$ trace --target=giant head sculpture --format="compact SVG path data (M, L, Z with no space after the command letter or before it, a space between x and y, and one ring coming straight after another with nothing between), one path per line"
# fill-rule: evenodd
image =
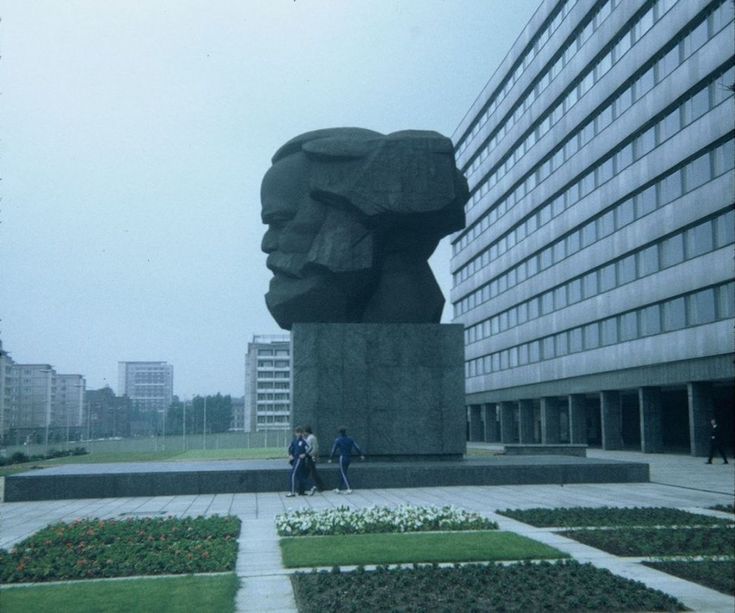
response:
M287 142L276 153L261 185L262 221L269 226L262 243L262 250L268 254L267 267L274 273L265 302L281 328L290 329L293 323L323 322L439 322L445 301L427 261L442 237L464 227L464 205L469 195L466 180L456 167L451 140L431 131L403 131L386 135L360 128L336 128L307 132Z

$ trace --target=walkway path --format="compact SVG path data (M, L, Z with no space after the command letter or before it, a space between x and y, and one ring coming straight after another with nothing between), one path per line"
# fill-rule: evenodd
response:
M591 456L651 462L651 483L629 484L534 485L493 487L489 486L361 490L348 497L330 492L309 497L286 498L285 493L237 494L26 502L0 504L0 548L7 548L50 523L88 517L111 518L168 515L182 516L236 514L243 521L236 572L242 581L237 601L238 611L296 611L287 569L282 568L274 520L276 515L288 509L308 506L319 509L347 505L358 508L374 505L394 506L404 504L440 506L450 504L484 514L497 521L502 529L524 534L565 551L581 562L589 562L673 595L697 612L732 613L735 603L731 597L643 566L636 561L619 558L555 534L551 530L535 528L493 513L508 508L595 506L659 506L700 510L715 504L733 503L734 464L705 466L703 459L686 456L648 455L632 452L590 451Z

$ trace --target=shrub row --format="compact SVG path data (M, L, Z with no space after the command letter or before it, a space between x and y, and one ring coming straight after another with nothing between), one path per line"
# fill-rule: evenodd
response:
M705 586L730 595L735 596L735 561L731 560L720 561L698 560L692 560L678 561L656 561L644 562L645 565L661 571Z
M707 528L629 528L617 530L576 530L560 532L564 535L583 543L619 556L660 556L683 555L731 555L735 548L735 529L727 527L711 527Z
M15 452L8 457L0 456L0 466L18 464L35 461L39 461L47 459L52 459L61 457L76 456L88 454L88 451L83 447L77 447L73 449L61 450L51 449L44 455L28 455L22 452Z
M554 508L510 509L498 512L500 514L537 527L599 527L608 526L613 527L636 526L669 526L720 525L734 522L733 520L707 516L666 507L635 507L631 508L617 507L577 507L575 508Z
M292 581L299 611L305 613L324 611L356 612L371 611L413 612L436 611L575 611L675 611L685 609L677 600L661 592L648 588L641 583L618 577L606 570L572 561L556 563L521 563L509 565L470 565L440 568L435 565L409 568L381 568L368 572L361 568L349 573L334 571L292 575Z
M0 582L8 583L15 582L43 581L158 574L172 574L202 572L222 572L234 569L237 555L237 538L240 528L240 520L234 517L156 518L118 520L83 520L68 524L59 523L47 527L18 544L9 552L0 549Z

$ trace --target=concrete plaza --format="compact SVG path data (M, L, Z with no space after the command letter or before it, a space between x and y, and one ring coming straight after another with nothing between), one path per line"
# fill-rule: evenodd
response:
M273 517L289 509L308 506L319 509L347 505L358 508L374 505L395 506L403 504L424 505L453 505L482 514L498 522L500 528L529 536L568 553L581 562L588 562L672 595L694 611L731 613L735 604L732 597L642 566L638 559L620 558L560 536L547 529L534 528L496 514L496 510L511 508L593 506L662 506L715 514L706 507L733 502L735 472L733 463L706 465L703 458L679 455L589 450L590 457L651 463L651 483L550 485L486 486L358 490L349 496L328 492L310 497L288 498L283 493L192 495L43 501L0 504L0 547L6 549L49 523L90 517L105 518L231 514L239 516L243 522L236 573L242 581L237 601L238 611L296 611L288 570L282 567Z

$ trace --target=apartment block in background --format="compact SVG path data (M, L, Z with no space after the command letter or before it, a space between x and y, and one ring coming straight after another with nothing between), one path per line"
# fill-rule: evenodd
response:
M245 386L244 431L249 432L277 429L281 430L291 428L291 372L290 335L254 335L253 341L249 343L245 361Z

